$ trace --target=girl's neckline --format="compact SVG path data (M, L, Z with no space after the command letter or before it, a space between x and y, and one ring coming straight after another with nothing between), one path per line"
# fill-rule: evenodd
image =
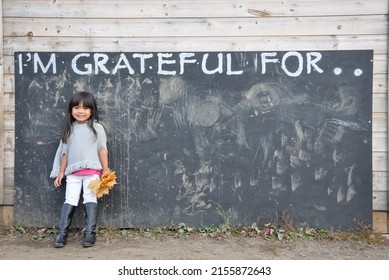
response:
M85 121L81 123L79 123L76 121L73 122L74 125L83 125L88 124L89 120ZM94 120L93 123L94 124L98 123L98 121Z

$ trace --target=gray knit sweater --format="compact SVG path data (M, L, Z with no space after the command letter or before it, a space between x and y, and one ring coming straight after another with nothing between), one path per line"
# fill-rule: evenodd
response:
M50 174L50 178L56 178L59 173L62 155L67 155L68 159L68 164L65 172L65 176L70 174L76 171L88 168L97 170L101 170L102 166L100 162L98 150L102 147L107 150L107 139L105 131L102 125L96 122L94 123L94 127L97 133L97 138L93 133L87 123L78 124L75 120L72 131L66 144L61 140L54 159L52 170Z

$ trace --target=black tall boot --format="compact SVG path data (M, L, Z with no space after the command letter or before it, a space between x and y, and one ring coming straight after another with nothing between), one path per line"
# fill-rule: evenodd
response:
M98 209L97 208L97 203L87 203L83 206L85 206L85 231L84 236L83 247L90 247L94 245L96 240L96 229Z
M62 207L61 214L61 216L59 226L59 231L56 237L54 245L55 248L60 248L65 247L68 234L68 231L76 208L77 207L66 203L64 203Z

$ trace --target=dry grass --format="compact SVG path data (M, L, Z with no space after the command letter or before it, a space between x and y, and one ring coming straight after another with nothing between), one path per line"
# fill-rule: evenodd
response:
M197 228L190 228L182 223L176 226L170 225L166 227L133 229L98 228L98 235L108 241L113 238L120 236L127 238L135 238L140 236L155 239L162 239L167 237L178 238L184 238L198 236L214 238L218 239L227 238L230 236L239 237L253 237L262 238L266 240L277 240L290 243L299 239L314 240L345 241L355 241L372 245L389 245L389 239L382 234L375 233L368 227L360 224L355 230L347 231L329 231L324 229L304 228L298 228L285 214L280 220L278 225L270 224L266 224L263 228L259 228L255 225L242 228L235 228L231 226L222 225L218 226L204 226ZM27 228L15 226L0 225L0 236L14 236L12 237L22 236L29 239L40 240L50 236L54 236L57 231L57 228ZM72 234L77 236L83 233L81 229L71 229Z

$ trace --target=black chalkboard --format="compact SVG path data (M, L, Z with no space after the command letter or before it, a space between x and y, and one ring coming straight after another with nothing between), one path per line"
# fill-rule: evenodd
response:
M55 189L49 176L69 98L77 91L90 91L96 95L104 123L109 131L108 141L110 166L118 175L118 184L109 195L99 199L99 225L124 228L167 225L171 223L185 223L192 226L223 223L227 218L230 223L238 226L271 222L285 213L299 225L340 229L352 228L359 222L371 224L372 200L372 79L373 51L369 50L347 51L234 52L88 53L62 52L15 52L16 136L15 181L15 223L27 226L53 226L57 224L60 208L64 198L64 190Z

